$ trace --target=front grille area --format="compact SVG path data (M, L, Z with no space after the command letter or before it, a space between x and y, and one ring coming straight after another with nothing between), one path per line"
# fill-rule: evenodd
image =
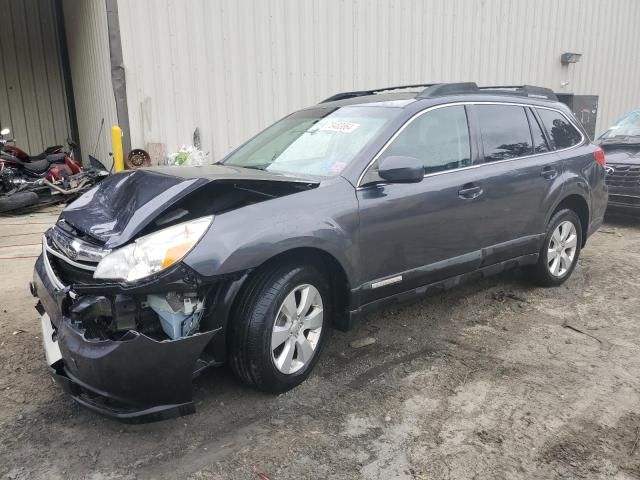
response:
M640 165L630 165L617 164L613 165L607 165L606 183L610 186L621 187L640 187Z
M72 248L68 246L72 244L90 248L94 251L100 251L100 247L96 245L92 245L83 240L72 237L54 227L46 233L45 254L56 276L66 285L73 284L102 283L93 279L93 273L97 265L97 260L96 262L71 258L69 254L74 253ZM61 244L65 245L67 251L61 247ZM65 239L64 244L60 239ZM81 253L86 250L80 249Z
M98 283L100 282L93 279L93 271L78 268L55 256L50 253L47 253L51 265L60 280L67 285L80 283L81 284Z

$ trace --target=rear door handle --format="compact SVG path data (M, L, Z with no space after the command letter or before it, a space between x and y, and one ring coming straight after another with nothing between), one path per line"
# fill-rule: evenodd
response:
M541 176L547 179L553 179L558 176L558 171L553 167L547 166L542 169Z
M479 186L473 183L469 183L464 185L458 192L458 196L463 199L474 199L478 197L483 194L483 189Z

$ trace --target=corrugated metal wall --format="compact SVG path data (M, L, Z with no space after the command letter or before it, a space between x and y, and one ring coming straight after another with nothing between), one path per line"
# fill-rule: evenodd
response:
M406 83L473 80L481 84L533 84L547 86L559 92L600 95L598 129L603 128L621 114L640 105L640 60L637 27L640 23L640 1L632 0L221 0L119 0L119 6L133 147L143 147L150 142L166 143L170 151L191 140L194 127L200 127L204 146L218 158L269 123L293 110L314 103L336 92ZM559 59L562 52L583 53L581 62L564 68Z
M19 147L34 154L40 153L47 146L64 143L70 132L66 99L59 47L57 25L53 0L0 0L0 125L11 129Z
M105 0L63 0L63 6L71 72L73 85L80 140L85 161L89 154L93 155L97 144L96 157L104 162L108 168L112 163L108 153L112 150L110 136L111 125L117 123L115 101L111 82L109 44ZM104 118L104 128L100 128Z

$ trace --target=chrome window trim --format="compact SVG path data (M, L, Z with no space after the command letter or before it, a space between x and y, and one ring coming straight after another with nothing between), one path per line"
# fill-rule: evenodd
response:
M586 139L580 128L560 110L551 107L535 105L526 103L511 102L481 101L462 101L432 106L416 113L399 128L367 165L359 177L356 186L357 191L364 188L361 184L363 179L369 170L394 140L417 118L429 112L437 109L455 106L476 105L503 105L536 108L550 110L561 114L579 133L582 139L575 145L557 150L551 150L547 152L517 157L491 162L480 163L468 166L444 171L425 174L425 178L433 176L455 172L513 161L557 153L580 147L584 144ZM376 185L386 184L383 182Z

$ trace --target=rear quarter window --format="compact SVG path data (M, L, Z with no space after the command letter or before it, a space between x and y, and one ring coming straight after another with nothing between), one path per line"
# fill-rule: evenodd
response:
M536 110L542 122L550 137L553 149L557 150L571 147L579 144L582 140L582 136L578 130L572 125L564 115L559 112L545 109L537 108Z
M550 149L544 136L543 131L538 121L531 110L527 108L527 117L528 117L534 142L534 149L535 153L544 153L549 151Z

